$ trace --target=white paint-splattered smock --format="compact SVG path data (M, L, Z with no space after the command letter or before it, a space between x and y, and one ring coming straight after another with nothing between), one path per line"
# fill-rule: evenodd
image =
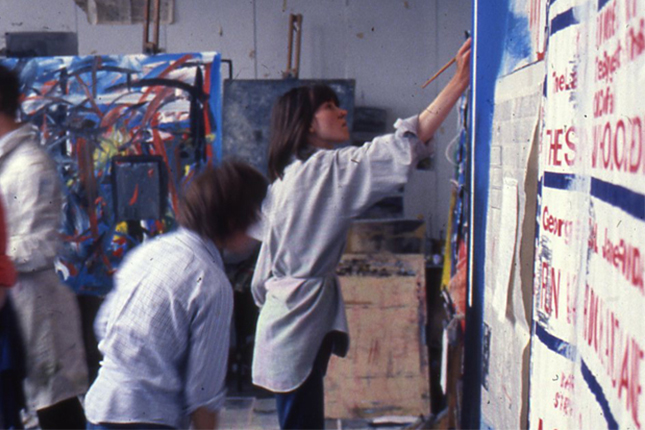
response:
M18 319L27 359L27 376L24 383L28 406L33 409L40 409L82 394L87 390L88 376L82 337L80 314L75 295L71 289L62 283L55 271L54 262L61 244L60 231L62 212L62 198L60 182L54 163L39 144L37 129L30 125L24 125L0 138L0 190L3 200L9 237L8 254L14 263L18 274L17 283L10 293Z
M417 138L418 116L396 122L395 133L375 138L361 147L348 147L332 150L318 150L305 161L296 159L286 167L283 177L271 185L263 205L262 221L249 233L263 241L252 284L254 299L260 310L255 342L253 365L253 383L275 392L289 392L300 386L308 376L324 336L331 332L341 332L344 342L336 342L333 352L344 357L347 351L349 338L344 304L335 270L345 247L347 233L352 220L381 198L392 194L405 183L420 158L429 155L428 147Z

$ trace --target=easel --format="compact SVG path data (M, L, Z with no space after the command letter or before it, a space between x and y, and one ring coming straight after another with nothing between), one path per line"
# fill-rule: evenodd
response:
M288 43L288 57L287 68L283 74L283 78L293 78L297 79L299 75L300 54L301 48L302 26L303 17L302 14L291 14L289 18ZM294 64L292 67L292 61L294 54L294 32L296 36L295 57Z
M161 0L154 0L154 11L153 16L154 16L153 39L151 42L149 38L150 28L150 6L151 0L145 0L144 13L144 21L143 44L143 52L147 54L156 54L160 52L159 45L159 35L160 13L161 6L160 3Z
M150 17L151 19L150 6L151 0L145 0L144 11L143 45L143 52L146 54L156 54L160 52L159 45L159 36L160 14L160 0L154 0L154 9L153 16L154 20L153 35L153 41L150 40ZM128 234L129 234L141 242L144 237L144 232L140 221L126 220Z

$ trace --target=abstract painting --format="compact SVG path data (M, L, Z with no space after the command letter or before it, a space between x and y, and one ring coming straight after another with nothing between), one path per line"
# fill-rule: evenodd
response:
M182 186L204 166L221 158L221 125L220 56L216 53L189 53L150 55L53 57L5 59L1 62L20 73L22 85L21 120L33 123L41 130L41 143L56 162L65 194L62 232L65 244L56 268L64 281L80 294L103 295L111 289L113 274L126 253L144 240L173 229ZM157 210L142 210L151 202ZM146 180L146 171L152 176Z

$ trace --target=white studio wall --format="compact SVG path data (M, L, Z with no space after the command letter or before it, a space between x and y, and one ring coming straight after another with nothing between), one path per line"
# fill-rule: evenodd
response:
M160 27L160 48L168 53L214 51L220 52L223 59L232 59L234 79L280 79L287 62L288 18L291 13L303 14L303 29L300 70L300 79L356 79L356 106L372 106L386 109L388 128L399 117L411 116L425 108L453 73L449 70L423 91L420 85L452 57L464 39L464 30L470 30L471 2L467 0L442 0L430 2L423 0L393 1L356 0L292 1L185 0L175 2L174 23ZM71 0L0 0L0 29L3 33L23 31L61 31L78 33L79 54L128 54L142 52L142 25L91 25L86 14ZM443 154L446 146L457 132L457 117L454 111L434 140L437 150L433 170L415 172L404 196L405 216L422 218L429 222L429 234L437 238L447 222L452 166L446 162ZM0 40L0 48L4 48L4 40ZM225 67L221 73L227 77Z

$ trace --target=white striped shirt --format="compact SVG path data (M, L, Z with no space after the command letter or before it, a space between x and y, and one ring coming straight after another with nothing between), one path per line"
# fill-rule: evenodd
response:
M232 287L225 275L220 254L213 243L184 228L152 240L132 251L116 274L114 291L110 293L97 318L95 329L100 339L99 349L104 356L98 376L86 396L86 416L93 424L137 422L161 424L187 429L191 412L202 407L214 412L222 407L225 395L225 382L233 301Z

